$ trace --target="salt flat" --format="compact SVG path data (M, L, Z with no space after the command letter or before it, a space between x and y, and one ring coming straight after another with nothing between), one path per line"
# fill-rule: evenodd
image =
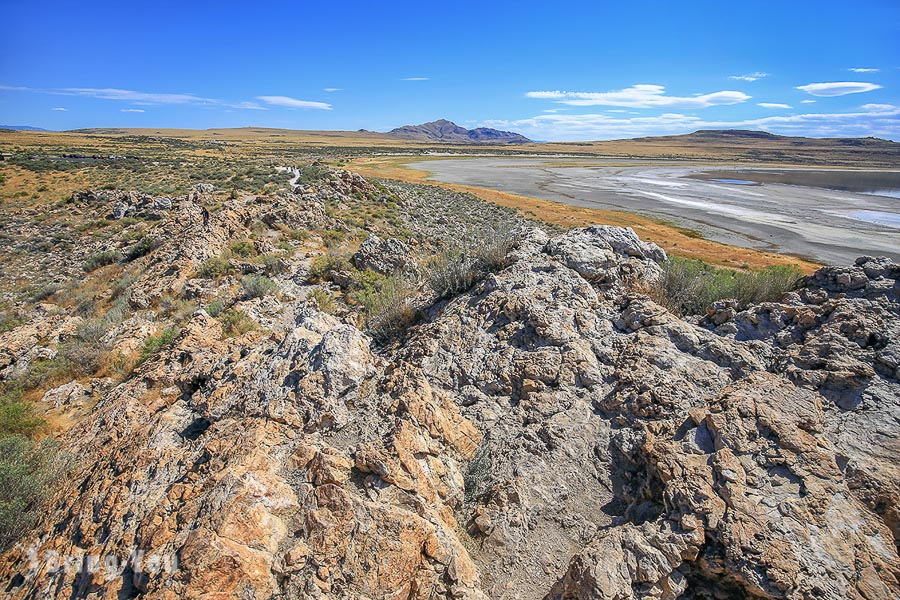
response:
M628 211L659 218L699 231L705 238L748 248L793 255L829 264L847 264L862 255L885 255L900 259L900 200L886 196L776 183L742 185L688 177L718 169L733 172L733 168L716 165L680 164L673 161L640 162L610 159L594 165L585 165L582 159L491 158L436 160L408 164L412 168L430 171L432 180L481 187L590 208Z

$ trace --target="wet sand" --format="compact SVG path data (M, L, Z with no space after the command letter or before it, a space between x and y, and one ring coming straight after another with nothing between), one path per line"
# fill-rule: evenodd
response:
M583 160L573 162L573 166L558 166L566 163L566 159L498 158L473 158L410 163L409 167L431 172L433 180L480 187L589 208L627 211L654 217L695 230L708 239L748 248L791 255L829 264L849 264L860 255L886 255L900 261L900 199L860 193L773 183L742 185L688 177L720 169L733 172L733 168L705 165L684 166L662 162L635 165L633 161L605 160L602 166L585 166Z

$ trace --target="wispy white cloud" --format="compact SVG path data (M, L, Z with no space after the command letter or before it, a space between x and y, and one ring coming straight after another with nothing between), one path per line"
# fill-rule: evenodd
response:
M245 102L231 103L222 103L222 105L231 108L243 109L252 110L267 110L266 108L254 102L244 101Z
M827 97L841 96L856 93L866 92L879 89L883 86L866 82L824 82L822 83L813 83L797 87L797 89L804 91L814 96Z
M801 103L806 104L816 103L818 101L811 99L803 99L805 100L801 100Z
M889 105L865 105L862 110L850 113L814 113L766 117L742 120L705 120L696 116L677 113L669 113L648 117L622 117L605 114L546 114L519 120L491 120L484 122L483 126L516 131L534 139L569 141L687 133L700 129L759 129L779 134L829 137L872 136L900 139L900 107Z
M723 91L686 97L670 96L666 95L664 86L648 84L639 84L625 89L607 92L534 91L525 93L528 98L551 100L574 106L615 106L633 108L703 108L712 106L736 104L748 100L750 96L738 91Z
M67 111L67 108L61 107L56 107L51 109L53 111Z
M125 108L120 110L122 111L120 112L129 113L143 113L146 111L143 109Z
M342 91L342 88L326 87L328 88L323 88L323 91L331 93L332 92Z
M400 79L403 81L427 81L431 79L428 77L408 77Z
M878 68L862 68L856 67L858 68L851 68L847 70L857 73L876 73L880 71L880 69Z
M769 76L769 74L764 72L754 72L749 74L739 75L733 75L728 78L732 80L737 80L749 82L753 82L758 80Z
M258 96L257 99L271 105L292 108L327 110L332 110L332 105L327 103L314 101L302 100L284 96Z
M787 104L781 103L767 103L758 103L758 106L765 108L772 109L789 109L794 107Z
M0 86L0 90L19 91L54 95L83 97L116 101L124 101L139 105L149 106L158 105L184 105L217 106L233 108L256 110L267 110L255 102L232 102L219 99L202 97L192 93L156 93L114 88L33 88L18 86Z
M56 93L66 95L83 96L101 99L150 102L157 104L197 104L218 102L213 100L200 97L193 94L169 93L151 93L113 88L64 88L57 90L51 90L50 93Z
M890 104L885 104L872 103L868 104L865 104L860 107L864 110L872 112L886 112L899 109L898 107Z

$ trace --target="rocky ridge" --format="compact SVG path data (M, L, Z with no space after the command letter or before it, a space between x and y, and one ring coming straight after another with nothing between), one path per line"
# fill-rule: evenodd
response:
M900 416L900 265L866 256L850 267L825 267L780 301L745 308L717 302L703 318L681 319L639 292L660 276L665 253L628 230L597 225L554 235L524 226L508 265L461 295L428 304L400 343L377 345L351 321L321 312L304 277L317 250L312 241L289 258L276 280L281 294L237 302L260 327L240 336L224 336L222 321L196 310L173 343L119 384L101 379L71 382L47 392L46 402L59 408L82 404L86 415L64 436L64 448L80 459L69 484L33 532L0 559L0 577L11 597L498 598L891 598L900 593L900 484L898 435ZM196 276L196 269L256 221L298 229L341 227L327 203L349 203L353 193L377 195L369 181L346 173L283 196L226 199L206 229L195 215L207 191L161 204L152 199L106 198L104 206L160 212L154 234L165 242L134 262L142 268L128 293L135 315L109 332L111 345L134 344L161 328L157 305L164 294L211 296L222 282ZM0 335L0 376L7 379L72 335L82 319L44 304L23 325ZM406 243L373 237L360 248L353 261L386 272L401 270ZM408 224L412 230L454 226L427 212L411 187L394 187L407 214L428 216ZM124 557L114 575L83 561L60 569L59 557ZM141 563L135 552L175 559L171 569Z
M470 130L444 119L434 121L417 125L406 125L389 131L387 135L398 138L419 141L432 141L448 143L477 143L514 144L531 143L529 139L517 133L482 127Z

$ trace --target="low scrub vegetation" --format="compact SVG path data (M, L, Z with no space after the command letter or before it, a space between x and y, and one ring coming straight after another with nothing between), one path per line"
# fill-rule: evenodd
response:
M331 273L351 269L349 257L345 254L331 250L314 258L311 264L308 277L310 281L316 282L328 280Z
M250 240L241 240L231 244L229 247L230 251L237 256L244 258L248 258L256 255L257 253L255 246Z
M426 270L426 281L430 288L440 297L448 297L467 290L488 273L497 271L505 267L510 253L515 247L517 240L513 230L482 231L475 235L471 244L463 247L457 246L446 249L431 260Z
M147 236L142 238L136 243L130 247L125 252L125 259L128 263L148 254L160 246L163 242L159 239L151 236Z
M417 312L412 303L416 288L415 283L402 276L384 276L371 271L359 271L355 275L352 285L351 299L363 307L363 320L367 331L376 340L385 341L404 331L415 321Z
M58 445L52 438L37 442L31 439L44 425L44 421L36 416L32 405L23 398L22 388L8 386L0 396L0 552L6 550L20 537L31 529L39 517L44 504L54 491L69 467L69 459L59 451Z
M259 298L277 291L278 287L276 283L267 277L260 275L246 275L242 277L240 283L244 299L250 299Z
M60 452L58 443L49 438L37 443L22 434L0 433L0 551L6 550L20 537L32 529L39 517L45 503L61 482L70 465L70 459Z
M701 261L671 257L664 267L664 275L651 292L651 296L658 302L673 312L683 315L704 314L707 307L715 301L727 299L735 299L742 308L755 303L780 300L785 293L796 289L803 273L795 266L774 266L755 272L741 272L716 268Z
M138 366L142 364L157 354L163 349L169 347L181 331L176 327L170 327L159 334L150 337L146 339L140 352L136 364Z
M222 257L214 257L206 260L200 266L197 273L199 277L209 279L217 279L230 273L232 269L230 261L226 258Z
M224 333L228 337L236 337L257 329L255 322L242 311L238 309L230 308L221 312L218 318L222 324Z
M122 258L121 252L114 250L110 250L97 253L88 258L82 265L83 270L86 272L91 272L96 270L101 267L113 264L119 262Z
M315 302L319 310L330 314L333 313L336 307L336 303L334 295L330 292L321 288L316 288L310 292L309 297L311 299Z

